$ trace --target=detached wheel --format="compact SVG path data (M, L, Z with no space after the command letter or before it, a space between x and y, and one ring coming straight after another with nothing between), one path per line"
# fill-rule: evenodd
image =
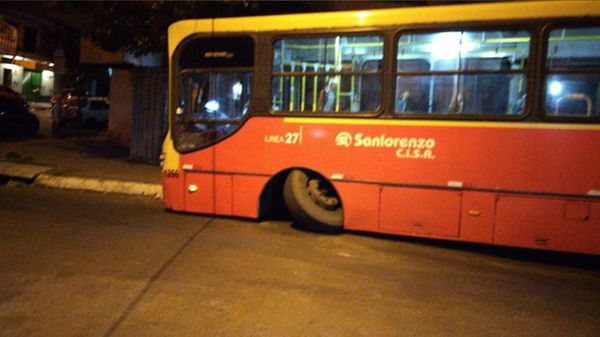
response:
M340 232L343 226L343 213L339 197L330 183L325 179L318 176L312 177L302 170L293 170L288 176L284 185L284 202L297 224L309 229L321 232L333 233Z

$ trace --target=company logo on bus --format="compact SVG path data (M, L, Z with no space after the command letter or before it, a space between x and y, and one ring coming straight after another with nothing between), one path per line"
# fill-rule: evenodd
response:
M397 158L416 159L435 159L433 152L436 145L436 140L432 138L406 137L394 137L383 134L376 136L369 136L362 133L357 133L353 134L349 132L339 132L335 139L336 146L345 147L386 148L395 149Z
M336 145L339 146L349 147L351 146L353 141L353 137L351 133L347 132L340 132L336 137Z

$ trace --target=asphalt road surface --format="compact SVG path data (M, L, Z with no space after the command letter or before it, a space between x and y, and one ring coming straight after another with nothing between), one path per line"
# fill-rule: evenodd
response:
M600 337L600 272L597 258L558 254L541 254L515 250L421 240L350 234L332 236L309 233L292 228L288 222L256 222L236 219L214 218L164 212L159 201L125 196L24 187L0 186L0 336L334 336L347 337L424 336L570 336Z

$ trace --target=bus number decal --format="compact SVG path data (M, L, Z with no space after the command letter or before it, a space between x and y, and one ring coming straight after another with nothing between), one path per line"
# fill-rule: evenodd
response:
M343 147L386 148L395 149L395 153L396 157L404 159L435 159L435 155L433 151L436 145L436 138L412 137L393 137L382 134L375 136L368 136L363 133L359 133L353 134L349 132L340 132L335 139L336 146Z
M179 177L178 170L174 169L167 169L162 171L162 175L166 178L177 178Z
M298 142L299 136L299 132L287 132L284 136L285 139L284 143L287 144L294 144Z
M273 135L266 135L264 139L265 143L286 144L286 145L301 144L302 142L302 133L303 129L302 126L296 131L291 131L283 134Z

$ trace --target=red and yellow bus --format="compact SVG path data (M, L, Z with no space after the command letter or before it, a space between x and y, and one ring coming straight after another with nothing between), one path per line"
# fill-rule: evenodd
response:
M163 145L162 176L165 208L176 211L264 219L286 212L297 223L319 231L353 230L600 255L600 6L597 1L534 1L456 5L340 12L190 20L177 22L169 28L169 131Z

